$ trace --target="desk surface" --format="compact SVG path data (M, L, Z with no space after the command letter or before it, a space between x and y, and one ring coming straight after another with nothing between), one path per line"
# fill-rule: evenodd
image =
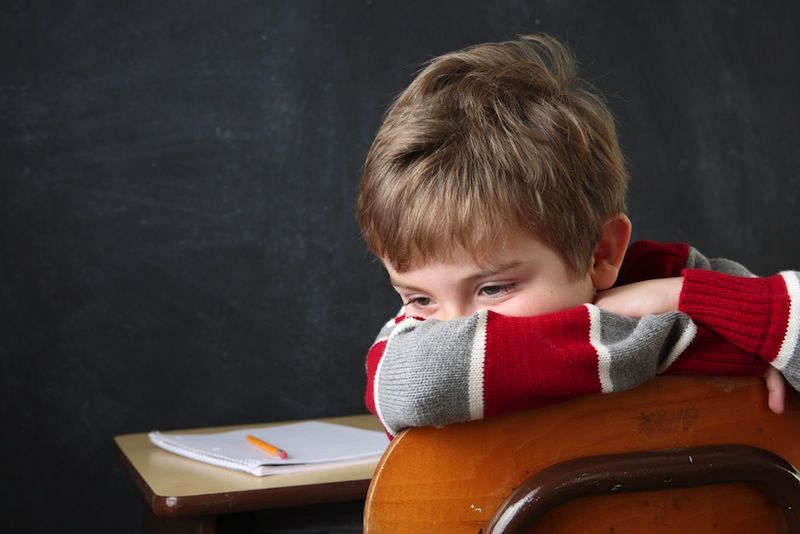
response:
M364 498L377 460L357 465L321 469L317 471L259 477L206 464L175 455L151 444L146 433L118 435L114 439L124 462L154 514L164 517L203 515L297 505L301 505L352 500ZM381 430L378 421L371 415L326 418L319 420L373 430ZM179 431L183 433L200 433L269 426L269 424L254 424Z

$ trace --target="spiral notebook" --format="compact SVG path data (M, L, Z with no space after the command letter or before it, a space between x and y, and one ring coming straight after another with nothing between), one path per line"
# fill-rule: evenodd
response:
M360 429L347 426L317 421L307 421L224 432L200 434L163 433L155 430L147 435L153 444L170 452L198 461L259 476L314 470L372 462L377 462L388 444L388 438L383 432ZM284 459L271 455L248 442L247 435L252 435L287 452L288 457Z

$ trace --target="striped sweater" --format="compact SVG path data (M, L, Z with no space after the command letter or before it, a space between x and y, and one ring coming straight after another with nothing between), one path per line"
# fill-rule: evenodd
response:
M427 320L400 315L385 324L368 353L366 403L391 436L407 427L448 424L542 406L584 395L628 390L661 373L692 375L762 375L770 364L779 370L794 388L800 390L800 273L785 272L769 277L755 277L741 265L726 259L708 259L691 246L640 241L632 245L621 268L618 285L649 279L684 276L678 311L636 318L612 314L590 304L536 317L509 317L488 311L449 321Z

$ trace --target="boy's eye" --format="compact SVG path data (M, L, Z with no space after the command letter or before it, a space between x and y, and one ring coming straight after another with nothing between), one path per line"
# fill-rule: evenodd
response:
M425 307L431 305L431 300L429 297L425 297L419 296L421 297L415 297L411 298L403 304L406 306L413 305L420 307Z
M508 284L490 285L484 286L480 288L479 292L482 296L493 297L498 297L503 295L513 290L516 284L512 283L506 283Z

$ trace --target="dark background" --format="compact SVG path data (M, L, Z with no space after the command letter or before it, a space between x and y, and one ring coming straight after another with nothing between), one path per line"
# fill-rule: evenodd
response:
M588 79L609 96L632 175L630 210L636 237L689 241L708 254L735 257L762 275L800 265L795 236L800 218L800 76L800 2L481 1L130 1L3 1L0 10L0 408L2 415L2 504L19 532L137 532L139 496L114 452L112 437L121 433L362 413L363 356L379 326L399 305L378 265L364 252L352 213L362 162L386 106L426 59L470 44L514 38L518 34L547 31L572 45Z

